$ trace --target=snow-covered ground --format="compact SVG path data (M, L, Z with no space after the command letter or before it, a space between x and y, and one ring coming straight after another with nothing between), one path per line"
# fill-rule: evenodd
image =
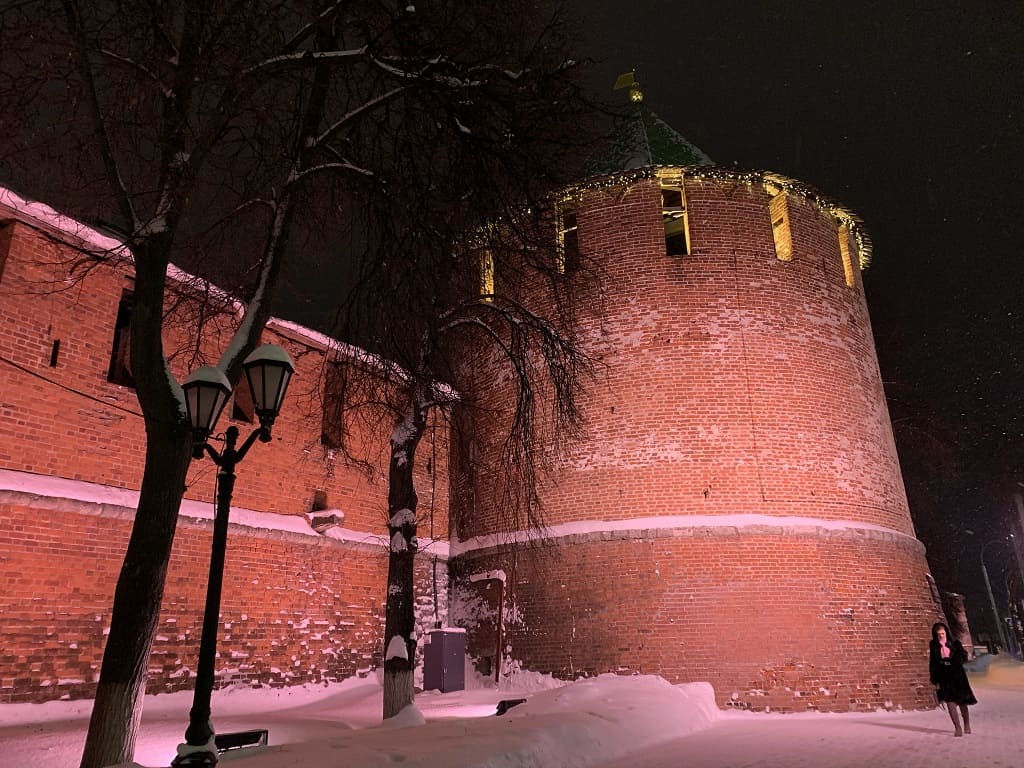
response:
M376 678L349 680L337 685L276 690L227 689L214 693L214 721L219 732L269 728L270 745L225 753L220 760L245 768L379 768L401 765L411 768L710 768L741 765L750 768L923 768L937 765L1004 766L1024 765L1024 664L1005 657L983 659L971 678L980 703L972 709L973 735L955 739L945 710L835 714L774 714L718 711L709 685L697 683L674 686L655 676L601 677L565 685L537 675L522 674L500 690L474 678L463 692L419 694L415 705L385 724L380 723L382 692ZM23 768L76 768L83 744L91 701L0 706L0 764ZM182 693L147 697L134 765L149 767L168 766L186 726L191 694ZM527 698L501 716L494 715L499 700Z

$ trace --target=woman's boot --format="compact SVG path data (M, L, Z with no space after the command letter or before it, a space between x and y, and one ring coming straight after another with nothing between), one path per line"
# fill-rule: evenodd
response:
M959 737L963 736L963 732L959 715L957 709L957 705L953 702L947 702L947 708L950 716L955 728L954 736Z
M959 709L962 717L963 725L963 732L966 734L970 734L971 732L969 711L967 705L960 704Z

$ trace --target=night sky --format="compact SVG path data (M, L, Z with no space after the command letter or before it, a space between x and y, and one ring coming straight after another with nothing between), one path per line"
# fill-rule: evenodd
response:
M706 3L657 0L578 0L586 18L587 52L597 59L593 84L610 89L616 75L634 69L650 108L720 164L771 170L802 180L849 206L863 218L874 242L873 264L863 278L914 523L941 589L966 594L972 629L985 629L987 605L979 562L981 544L1005 534L1017 481L1024 481L1024 425L1019 396L1024 390L1024 260L1020 172L1024 155L1024 2L817 2L783 0ZM1012 556L998 542L988 547L986 559L998 601Z

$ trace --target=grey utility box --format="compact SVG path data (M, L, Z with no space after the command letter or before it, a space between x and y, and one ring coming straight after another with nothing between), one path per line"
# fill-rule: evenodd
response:
M442 693L463 690L465 686L465 660L466 634L464 629L456 628L445 628L428 631L424 651L423 690L438 690Z

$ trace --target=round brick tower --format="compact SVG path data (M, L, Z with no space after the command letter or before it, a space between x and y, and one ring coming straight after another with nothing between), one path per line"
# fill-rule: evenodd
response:
M797 182L773 174L693 165L650 166L607 175L571 192L562 214L567 265L579 254L601 280L581 283L579 304L589 351L601 364L583 399L587 435L560 456L540 492L546 528L501 536L499 483L464 475L460 482L473 487L472 510L455 510L452 558L456 611L469 633L470 655L507 669L510 664L568 679L607 672L658 674L672 682L709 681L720 705L784 711L931 707L935 699L927 675L927 639L941 609L909 513L881 382L860 274L870 247L856 216ZM474 450L497 451L481 423Z

